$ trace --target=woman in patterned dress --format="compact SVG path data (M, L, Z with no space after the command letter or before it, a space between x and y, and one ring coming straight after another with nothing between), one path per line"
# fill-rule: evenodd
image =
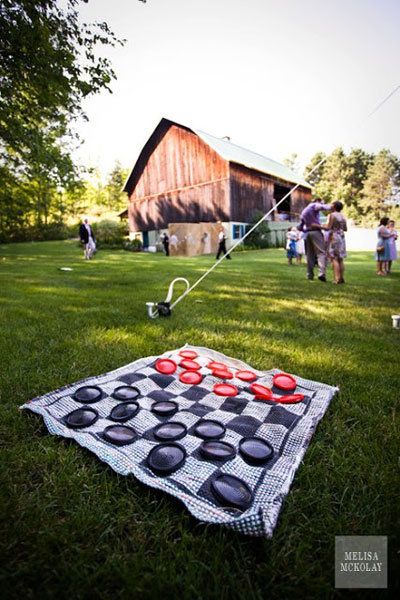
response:
M389 222L389 217L382 217L377 232L378 239L376 249L376 254L375 256L377 264L377 274L382 276L387 275L387 265L390 259L390 251L389 238L392 236L387 226Z
M337 201L332 204L332 208L328 218L328 220L324 228L328 230L327 249L327 254L332 263L334 274L334 279L336 284L341 284L345 283L344 278L344 259L347 255L346 252L345 237L344 232L347 231L347 223L346 219L342 213L343 205L340 201Z

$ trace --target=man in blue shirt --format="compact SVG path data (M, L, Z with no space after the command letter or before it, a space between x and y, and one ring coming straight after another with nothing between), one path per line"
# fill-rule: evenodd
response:
M307 263L307 279L313 279L315 262L317 257L318 262L319 272L318 279L323 282L326 282L326 253L325 242L321 227L320 218L319 214L321 210L330 210L332 205L323 204L321 198L317 198L302 211L300 223L298 229L306 233L305 243L305 247Z

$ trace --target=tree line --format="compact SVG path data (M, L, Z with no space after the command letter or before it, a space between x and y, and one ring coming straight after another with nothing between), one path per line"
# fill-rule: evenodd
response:
M103 47L123 45L124 41L117 38L105 22L92 24L82 23L79 17L79 5L86 0L11 0L2 0L0 7L0 241L53 238L69 223L83 214L118 213L126 207L126 196L120 191L128 173L117 161L104 184L98 173L74 164L73 151L81 142L74 127L78 119L87 119L83 109L83 100L102 91L111 92L112 83L116 76L109 60L99 53ZM317 152L303 174L314 187L315 194L329 201L337 199L343 201L347 215L358 223L372 223L385 214L395 215L400 210L394 205L400 200L400 160L387 149L372 155L357 147L346 154L341 147L328 156ZM285 161L296 171L297 155ZM327 159L313 174L308 174L323 157Z

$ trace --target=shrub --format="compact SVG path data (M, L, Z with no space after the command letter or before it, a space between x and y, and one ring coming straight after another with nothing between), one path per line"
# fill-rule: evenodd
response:
M138 239L134 239L130 241L126 241L124 244L124 249L128 251L137 252L142 250L142 242Z
M110 220L103 220L93 224L93 230L96 240L96 244L98 247L123 248L125 239L126 229L126 224Z

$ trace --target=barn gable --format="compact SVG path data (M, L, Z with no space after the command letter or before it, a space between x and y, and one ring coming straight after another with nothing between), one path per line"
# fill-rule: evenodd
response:
M124 187L129 196L129 221L131 231L154 231L167 228L169 223L228 222L251 222L255 211L267 211L296 184L300 186L291 196L283 210L289 213L294 209L300 210L309 199L311 186L304 180L279 163L224 140L163 118L144 147Z

